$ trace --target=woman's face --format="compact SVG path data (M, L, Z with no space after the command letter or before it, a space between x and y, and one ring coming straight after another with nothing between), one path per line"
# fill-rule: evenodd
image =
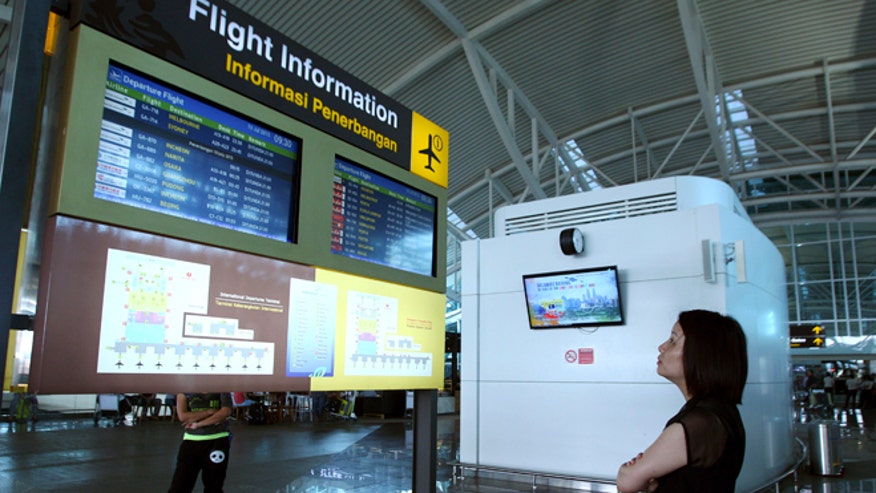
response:
M665 378L675 383L684 382L683 356L684 338L684 333L679 323L675 323L672 329L670 338L658 347L659 352L657 366L657 373Z

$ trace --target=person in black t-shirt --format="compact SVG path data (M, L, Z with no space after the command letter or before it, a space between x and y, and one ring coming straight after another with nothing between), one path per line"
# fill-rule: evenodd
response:
M192 493L200 472L205 493L222 493L228 465L230 442L230 429L228 421L231 414L233 403L230 393L177 394L177 414L185 430L183 440L178 452L176 466L169 493Z
M620 467L617 478L618 492L732 493L743 462L745 447L745 430L738 410L748 371L747 345L745 335L739 323L733 318L705 310L694 310L681 313L672 329L670 339L659 346L657 373L676 385L687 401L680 411L668 421L660 436L644 451Z

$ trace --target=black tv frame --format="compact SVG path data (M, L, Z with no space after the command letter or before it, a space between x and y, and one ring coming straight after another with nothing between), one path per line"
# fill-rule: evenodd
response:
M527 317L530 328L534 330L595 327L623 325L626 323L623 308L623 301L620 286L619 268L615 265L600 266L552 272L542 272L522 275L524 296L526 304ZM572 276L585 276L608 271L613 272L614 286L616 293L616 306L603 307L617 313L608 320L595 317L590 318L584 317L563 321L564 315L559 315L556 319L556 323L536 323L531 307L532 303L536 302L535 293L531 293L527 281L540 279L545 281L556 278L563 279ZM578 287L581 293L585 292L586 287Z

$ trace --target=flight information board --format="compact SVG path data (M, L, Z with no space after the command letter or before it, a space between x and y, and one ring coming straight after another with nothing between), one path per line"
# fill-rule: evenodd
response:
M434 276L436 210L437 198L414 188L336 156L334 169L332 231L331 249L333 253L427 276Z
M296 242L296 234L301 140L270 128L111 62L108 70L93 197L286 242Z

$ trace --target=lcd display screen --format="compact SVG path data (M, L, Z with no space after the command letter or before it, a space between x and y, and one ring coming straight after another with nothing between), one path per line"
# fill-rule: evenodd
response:
M111 61L108 69L94 188L95 198L286 242L296 242L301 140Z
M334 167L332 231L331 251L336 254L426 276L435 276L435 263L436 197L337 156Z
M618 270L615 265L595 268L558 272L531 274L523 276L524 291L530 328L539 329L590 327L609 325L622 325L624 321L618 275Z

